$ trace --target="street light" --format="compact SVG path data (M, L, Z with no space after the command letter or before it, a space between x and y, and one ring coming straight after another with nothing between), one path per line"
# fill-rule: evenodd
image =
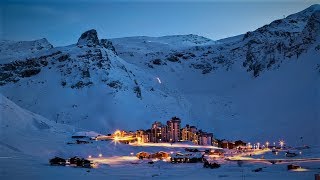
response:
M269 148L268 145L269 147L269 142L267 140L266 144L267 148Z
M102 157L102 154L100 152L99 157Z
M281 149L282 149L284 145L284 141L282 140L280 140L279 143L281 147Z

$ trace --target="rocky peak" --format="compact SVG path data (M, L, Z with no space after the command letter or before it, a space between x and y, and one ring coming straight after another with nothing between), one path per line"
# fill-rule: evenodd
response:
M45 38L41 38L43 39L35 40L34 43L35 48L39 49L37 50L44 49L49 49L53 48L53 45L49 43L49 41Z
M112 51L117 55L117 53L114 46L113 46L112 42L106 39L101 39L100 41L100 45L103 47Z
M245 34L243 39L245 39L252 36L258 36L263 38L270 39L270 36L279 37L285 37L294 36L294 34L296 34L301 33L307 24L310 18L314 18L315 14L319 11L320 11L320 6L319 4L315 4L304 10L294 14L290 15L285 18L276 20L272 22L271 23L259 28L256 30L252 32L248 32Z
M93 47L97 45L99 45L99 41L97 33L98 32L94 29L90 29L92 30L89 30L83 33L78 40L78 41L77 45L80 46L86 46Z

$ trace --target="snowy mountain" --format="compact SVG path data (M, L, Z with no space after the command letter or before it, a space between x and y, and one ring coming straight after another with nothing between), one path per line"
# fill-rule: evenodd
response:
M1 73L0 77L1 92L17 103L21 106L46 117L56 122L71 124L90 130L97 130L103 132L110 131L121 127L129 129L136 129L141 128L141 124L135 123L140 119L142 124L148 125L157 118L170 116L176 113L184 118L188 111L188 103L173 88L169 89L164 85L159 84L155 76L144 72L142 69L128 63L116 55L116 53L110 41L103 39L99 40L95 30L89 30L81 35L77 44L72 45L65 47L57 47L23 59L9 63L0 65Z
M32 45L26 45L22 48L6 48L10 42L2 42L0 58L0 92L22 107L45 117L54 122L70 124L85 130L94 130L102 133L116 129L132 130L150 127L152 122L156 120L164 122L173 116L179 116L184 124L189 123L214 133L218 138L241 139L251 141L262 140L277 141L281 139L291 143L300 143L302 136L306 143L320 143L320 139L314 135L320 122L320 64L319 60L320 48L320 5L313 5L305 10L273 22L258 29L235 37L215 41L196 35L182 35L158 37L132 37L112 39L99 39L96 30L90 30L83 33L76 44L63 47L50 47L31 53Z
M214 43L195 44L191 47L186 46L182 43L170 48L165 48L151 45L144 39L144 43L141 43L140 37L124 38L111 40L114 44L119 56L137 65L143 65L150 68L158 67L158 65L165 65L168 63L176 62L184 64L192 69L197 69L204 74L209 73L221 67L224 69L229 70L234 63L241 61L242 65L247 71L252 73L256 78L265 68L269 69L276 68L283 59L288 59L294 56L298 56L302 53L308 50L310 45L315 44L318 39L319 29L319 5L313 5L305 10L295 14L291 15L284 19L279 19L252 32L247 32L246 34L230 38L219 40ZM320 49L317 45L315 48Z

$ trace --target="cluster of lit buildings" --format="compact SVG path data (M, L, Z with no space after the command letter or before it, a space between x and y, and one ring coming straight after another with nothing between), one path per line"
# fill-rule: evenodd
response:
M171 143L181 141L190 141L198 145L212 145L213 143L213 133L208 133L201 130L199 130L194 126L189 126L188 123L185 127L181 128L181 121L178 117L173 117L164 124L160 122L157 121L152 124L151 129L145 130L138 130L135 134L137 139L139 143L146 143L150 142L155 143L167 142Z
M210 133L199 130L195 126L191 126L187 124L185 127L181 127L181 119L177 117L173 117L165 123L163 123L156 121L152 124L150 129L145 130L129 131L130 132L118 130L112 134L109 134L109 136L100 136L95 138L98 140L111 139L117 142L128 143L138 142L139 143L171 143L185 141L193 142L196 145L200 145L207 146L214 145L221 148L232 149L257 149L272 148L276 148L276 143L274 142L272 146L268 141L264 144L259 143L259 142L255 144L247 143L241 140L233 141L214 139L213 137L213 133ZM284 141L279 141L279 144L282 150L284 145Z

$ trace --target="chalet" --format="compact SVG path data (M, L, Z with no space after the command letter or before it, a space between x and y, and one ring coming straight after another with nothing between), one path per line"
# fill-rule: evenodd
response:
M204 157L203 153L198 152L196 153L185 153L187 154L178 153L171 155L170 161L173 163L194 163L201 162L203 161L203 157Z
M224 157L225 151L222 149L212 149L214 150L210 150L208 153L209 156L216 157Z
M140 152L136 154L136 157L140 159L149 158L150 158L150 154L146 152Z
M160 151L156 153L150 155L150 158L165 159L170 157L170 154L166 152Z

